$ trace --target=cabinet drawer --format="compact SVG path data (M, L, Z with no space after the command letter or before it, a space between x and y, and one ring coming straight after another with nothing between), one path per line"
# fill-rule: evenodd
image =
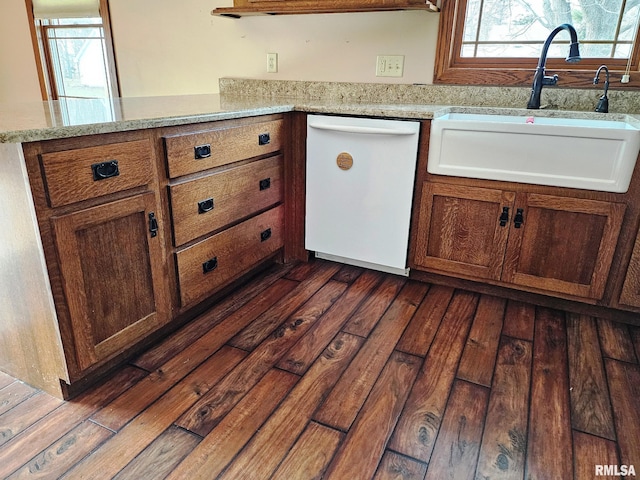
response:
M141 140L49 153L45 153L41 155L50 205L56 207L148 184L152 178L152 150L149 140Z
M272 121L219 129L196 133L164 137L165 147L168 165L169 176L173 178L245 159L278 151L281 147L283 131L283 120Z
M174 231L175 244L180 245L275 204L282 200L283 192L282 178L283 164L282 156L280 155L176 185L170 187L170 193Z
M176 256L182 306L189 305L211 293L238 277L263 259L275 252L283 246L283 207L279 206L239 224L183 250L177 252Z

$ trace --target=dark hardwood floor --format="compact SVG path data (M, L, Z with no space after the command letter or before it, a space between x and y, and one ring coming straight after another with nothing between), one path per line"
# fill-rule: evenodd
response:
M551 479L620 478L596 475L598 465L633 465L640 477L640 328L553 310L322 261L292 267L274 266L207 312L73 401L62 402L0 373L0 478L237 479Z

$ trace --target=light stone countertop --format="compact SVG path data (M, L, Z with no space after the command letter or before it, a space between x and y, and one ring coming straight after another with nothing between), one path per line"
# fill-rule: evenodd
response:
M91 99L72 99L65 101L59 101L4 104L0 103L0 143L18 143L114 132L197 123L293 111L295 105L291 102L268 99L233 97L211 94L158 97L132 97L113 100Z
M476 87L464 87L292 82L270 82L250 80L222 79L220 94L149 97L130 97L113 100L72 99L64 101L0 104L0 143L17 143L188 124L295 111L376 117L415 119L431 119L450 112L457 112L587 118L627 121L640 126L640 111L636 106L640 97L629 92L618 98L619 113L604 114L578 110L589 108L594 92L589 91L588 100L584 91L549 90L548 97L560 109L547 109L534 111L513 107L526 104L527 89L519 88L503 89ZM571 99L578 99L582 104L570 104Z

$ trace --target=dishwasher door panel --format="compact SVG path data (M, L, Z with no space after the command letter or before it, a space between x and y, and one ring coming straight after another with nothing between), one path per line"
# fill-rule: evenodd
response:
M380 266L402 271L406 269L410 217L416 165L419 122L410 122L370 119L316 116L309 116L307 146L306 224L305 247L320 254L342 257L347 264L351 260ZM351 168L342 170L338 165L338 157L345 152L354 159ZM331 128L314 128L314 123L327 126Z

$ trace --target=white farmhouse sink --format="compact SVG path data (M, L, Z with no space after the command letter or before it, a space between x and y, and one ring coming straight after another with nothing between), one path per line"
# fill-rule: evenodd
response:
M640 148L640 129L626 121L540 117L528 112L523 115L503 115L451 113L436 118L432 121L427 172L435 174L556 186L622 193L627 191Z

